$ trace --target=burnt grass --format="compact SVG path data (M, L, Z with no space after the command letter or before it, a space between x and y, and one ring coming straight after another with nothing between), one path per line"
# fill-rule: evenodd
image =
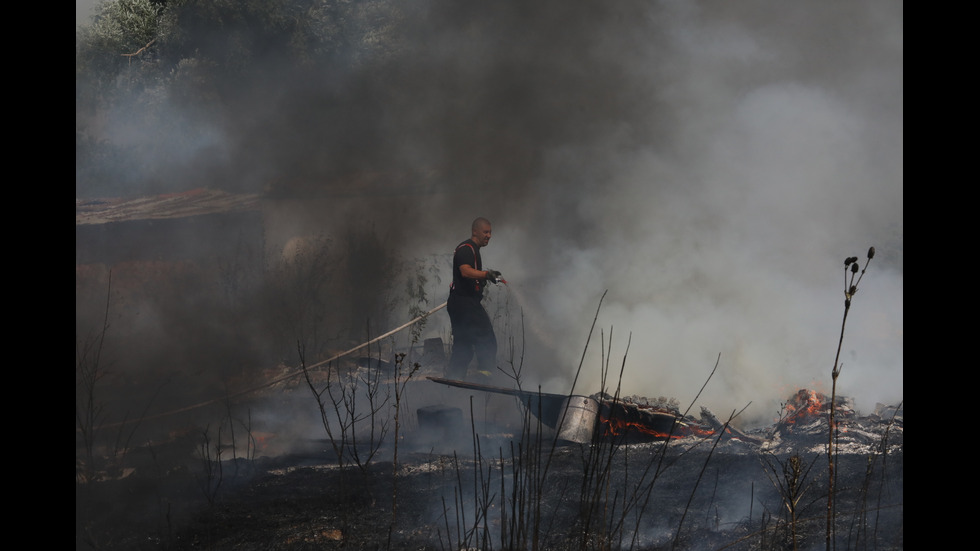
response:
M691 437L670 442L574 444L564 442L552 450L550 436L544 433L541 447L506 434L482 434L449 450L443 442L417 442L410 433L401 440L396 478L390 452L363 466L339 467L328 440L311 440L283 455L207 462L193 451L201 448L192 434L127 453L124 471L107 470L99 481L76 481L76 549L233 549L240 550L365 549L824 549L827 525L828 468L825 436L812 427L797 434L771 428L751 432L761 442ZM836 465L834 539L835 549L903 549L903 447L900 426L866 418L839 448ZM786 505L790 495L795 496L795 516Z

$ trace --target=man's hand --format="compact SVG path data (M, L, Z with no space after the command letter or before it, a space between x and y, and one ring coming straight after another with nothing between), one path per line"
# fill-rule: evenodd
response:
M503 281L501 272L494 270L487 270L487 281L496 284L499 282Z

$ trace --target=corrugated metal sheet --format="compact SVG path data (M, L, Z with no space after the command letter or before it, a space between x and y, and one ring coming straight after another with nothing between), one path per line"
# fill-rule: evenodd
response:
M144 220L182 218L210 214L258 210L260 199L259 194L234 194L218 190L206 189L197 189L185 192L133 199L106 199L88 200L76 199L76 225L103 224L113 222Z

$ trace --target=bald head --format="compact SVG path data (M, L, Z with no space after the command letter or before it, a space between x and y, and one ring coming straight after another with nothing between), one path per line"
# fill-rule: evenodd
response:
M491 235L491 224L489 220L480 216L474 220L471 227L472 236L472 240L480 246L482 247L488 245Z
M479 217L473 221L471 226L471 230L475 235L478 230L485 225L490 227L491 223L487 218Z

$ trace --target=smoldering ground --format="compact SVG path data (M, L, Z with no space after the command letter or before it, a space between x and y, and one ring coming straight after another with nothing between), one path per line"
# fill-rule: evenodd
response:
M508 316L524 356L526 384L558 392L567 389L585 346L593 315L601 312L578 388L590 392L597 387L601 330L617 362L626 355L623 387L628 394L693 398L720 354L719 370L700 399L715 411L731 411L752 402L745 419L770 420L787 391L806 386L826 391L840 330L844 298L843 259L876 246L879 251L853 302L844 343L842 389L864 408L901 399L903 388L903 7L890 1L798 5L619 2L613 4L430 2L399 6L367 1L345 21L351 25L343 46L297 61L289 41L251 40L250 26L194 29L181 55L158 57L172 67L173 80L155 88L150 118L131 100L76 112L76 129L102 144L126 144L127 156L76 157L76 197L153 194L203 187L262 193L271 200L262 242L252 244L272 264L295 236L322 236L330 242L335 277L325 290L319 342L361 335L368 318L377 333L406 320L407 310L384 312L418 259L439 258L465 237L475 215L494 222L494 237L484 253L485 264L504 273L510 286L494 290L492 305L511 304ZM114 371L133 381L167 379L159 373L188 372L218 389L231 372L260 370L292 356L296 340L313 330L287 308L274 313L265 276L243 291L248 310L217 302L214 282L188 277L187 287L145 285L139 299L109 306L116 317L109 332ZM76 288L76 334L92 335L101 324L103 286ZM357 249L390 272L352 271L341 262ZM444 300L449 265L429 281L431 306ZM425 336L446 335L446 319L433 319ZM245 64L233 68L234 46L250 50ZM349 297L373 297L369 307Z

